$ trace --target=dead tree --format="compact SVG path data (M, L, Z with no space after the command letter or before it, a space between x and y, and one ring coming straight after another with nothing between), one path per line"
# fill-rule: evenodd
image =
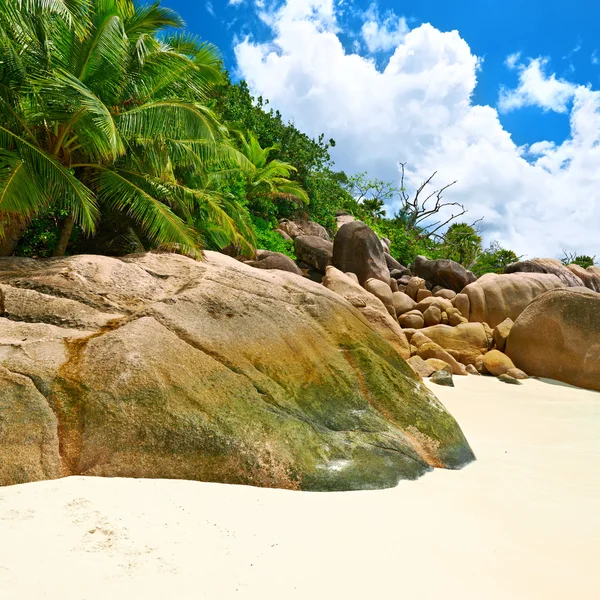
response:
M422 193L436 175L437 171L432 174L418 189L412 199L406 192L405 185L405 163L400 163L401 169L401 183L400 192L402 203L402 207L400 211L400 216L405 226L406 231L415 230L419 232L419 238L444 239L438 232L454 220L465 214L467 210L463 205L457 202L443 202L443 193L458 182L456 181L436 190L424 198ZM458 207L453 209L450 217L445 220L440 220L433 223L426 223L426 221L447 207ZM481 219L472 224L477 224Z

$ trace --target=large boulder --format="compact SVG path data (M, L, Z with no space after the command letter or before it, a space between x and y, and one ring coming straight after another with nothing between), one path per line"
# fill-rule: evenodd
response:
M247 261L246 264L257 268L271 270L280 270L290 272L302 276L302 271L291 258L281 253L274 252L263 250L257 250L254 261Z
M460 308L461 313L472 322L483 322L494 328L507 318L515 320L534 298L547 291L565 287L563 282L555 275L525 272L510 274L487 274L465 288L462 294L457 295L454 302L455 306Z
M299 236L306 235L319 237L327 241L331 241L327 230L321 225L315 222L303 220L293 221L285 219L281 219L279 223L279 229L286 233L290 238L294 239Z
M566 267L557 259L545 258L537 258L535 259L513 263L505 267L505 273L534 273L551 274L557 276L565 286L572 287L579 287L584 286L583 281L574 273Z
M550 291L534 299L514 323L506 344L506 353L517 367L529 375L550 378L584 388L600 391L600 295L588 290L567 288Z
M422 329L421 333L447 351L458 361L463 364L467 365L476 363L478 358L488 352L491 344L491 332L483 323L464 323L454 327L446 325L436 325Z
M596 292L600 292L600 268L598 273L593 272L592 267L585 269L579 265L575 264L570 264L566 266L570 271L582 281L584 286Z
M326 267L332 263L333 244L329 241L316 236L308 235L302 235L295 238L294 243L295 252L297 259L311 266L321 273L325 273Z
M370 278L378 279L389 284L390 276L381 242L376 234L364 223L360 221L354 221L341 226L334 239L332 265L344 272L354 272L358 277L362 286Z
M0 276L3 298L24 293L30 302L7 309L0 318L0 377L4 391L0 398L0 485L71 475L177 478L311 490L340 490L395 486L399 479L417 477L433 467L459 468L474 457L454 419L421 383L403 359L400 341L394 347L346 300L325 287L287 272L258 270L220 254L207 252L204 263L170 254L149 254L118 258L80 256L53 260L0 259ZM67 301L82 307L69 325L58 326Z
M444 259L440 260L429 260L425 257L421 256L417 256L414 262L413 270L417 276L422 278L429 282L432 286L440 286L458 293L465 287L477 279L473 273L467 270L461 265L453 261Z

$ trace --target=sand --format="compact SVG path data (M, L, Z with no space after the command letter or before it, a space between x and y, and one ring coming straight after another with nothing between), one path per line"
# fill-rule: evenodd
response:
M415 482L404 482L392 490L328 494L302 493L180 481L73 478L0 489L0 599L121 600L166 600L250 598L259 600L314 599L429 598L553 600L600 599L600 394L553 383L529 380L522 387L508 386L492 378L455 378L456 389L431 387L459 421L479 460L461 471L435 471Z

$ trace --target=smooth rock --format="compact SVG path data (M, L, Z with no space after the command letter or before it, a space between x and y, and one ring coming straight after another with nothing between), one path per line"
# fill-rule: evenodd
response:
M522 385L521 381L507 374L503 374L499 376L498 375L498 380L504 383L514 385Z
M420 376L424 378L429 377L432 373L436 371L437 369L433 367L426 361L419 356L415 355L410 357L407 362L414 372Z
M576 290L571 288L553 290L539 296L523 311L514 324L506 344L506 353L518 368L531 376L549 378L580 387L600 391L600 295L584 288Z
M449 308L453 308L451 302L443 298L431 296L422 300L417 304L416 308L422 312L431 306L437 306L441 311L445 311Z
M310 265L322 273L325 273L326 267L332 264L333 243L316 236L302 235L295 238L294 243L295 253L298 259Z
M258 250L256 253L255 260L246 262L246 264L257 268L271 270L278 270L290 272L302 276L302 271L291 258L281 253L274 252L263 250Z
M425 360L432 358L442 360L451 366L454 374L459 375L466 375L467 373L465 367L461 364L448 352L420 332L416 332L411 339L411 345L416 347L418 355Z
M411 299L416 300L417 298L417 294L419 290L425 290L426 288L425 282L422 278L416 277L411 277L407 284L406 293Z
M529 378L527 374L521 370L517 368L512 368L512 369L507 370L506 375L519 380L524 380Z
M433 286L438 285L446 289L454 290L457 294L465 287L477 279L473 273L467 270L461 265L453 261L444 259L440 260L429 260L425 257L421 256L417 256L414 262L413 268L416 276L420 277L430 282Z
M423 316L425 327L435 326L441 323L442 315L441 310L436 306L431 306L423 312Z
M515 321L533 299L547 291L565 287L557 276L550 274L520 272L520 273L498 275L494 274L487 274L483 276L476 282L468 286L456 297L454 304L470 322L485 322L494 328L508 317ZM459 299L465 295L469 298L469 312L465 313L459 303Z
M450 374L445 371L442 370L434 372L431 376L430 381L438 385L450 387L454 387L453 379L451 374Z
M426 289L418 289L417 292L416 297L416 301L419 302L429 297L432 297L432 293L430 290Z
M434 296L446 299L450 301L454 299L457 295L453 290L445 289L440 289L434 292Z
M41 261L0 258L0 281L5 287L24 288L125 316L86 332L40 322L24 323L1 318L0 359L4 391L0 398L0 472L4 485L68 475L187 479L306 490L351 490L395 486L400 479L418 477L435 466L457 468L474 458L456 422L416 377L401 356L348 301L327 288L287 272L255 269L219 253L207 252L203 262L172 254L146 254L117 258L81 256Z
M466 370L469 375L473 375L480 376L480 374L476 368L473 364L467 364L465 368L466 368Z
M556 276L565 286L572 287L584 287L584 283L579 277L566 267L557 259L545 258L537 258L535 259L513 263L505 267L505 273L535 273L550 274Z
M397 318L404 314L415 309L417 305L415 301L406 294L402 292L393 292L392 295L393 302Z
M585 287L596 292L600 292L600 272L596 273L591 270L593 267L586 269L576 264L571 264L566 266L570 271L582 281Z
M361 313L377 332L404 358L408 358L410 354L409 344L406 337L396 319L392 317L382 301L374 295L361 287L357 280L329 265L323 280L323 285L330 290L341 296Z
M506 340L507 340L513 325L512 319L508 318L501 323L497 325L493 331L493 339L496 345L496 349L502 352L505 350Z
M379 279L389 285L390 276L381 242L375 233L364 223L359 220L343 225L338 231L334 239L332 265L344 272L350 271L357 275L361 284L372 278Z
M421 333L447 351L452 351L452 355L461 363L467 365L476 363L477 359L487 353L490 347L491 338L483 323L465 323L454 327L442 324L423 329Z
M365 282L364 288L382 301L388 312L393 318L396 318L396 313L393 300L393 293L389 285L377 279L370 279Z
M516 368L512 360L504 353L497 350L492 350L483 356L483 363L487 371L491 374L497 376L505 374L511 369Z
M403 328L420 329L424 326L424 317L419 311L413 310L403 314L398 318L400 326Z

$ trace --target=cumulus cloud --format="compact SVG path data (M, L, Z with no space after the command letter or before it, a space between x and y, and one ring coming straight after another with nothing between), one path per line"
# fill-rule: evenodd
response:
M549 110L561 113L567 113L569 109L569 103L577 93L580 87L562 79L557 79L554 74L546 75L546 69L549 63L548 59L540 58L530 60L528 65L517 65L518 56L514 62L509 60L513 55L507 59L507 64L519 70L519 84L517 88L512 90L503 89L500 94L499 109L506 112L528 106L536 106L545 110Z
M376 4L372 4L366 14L366 18L362 26L361 33L365 43L370 53L374 53L381 51L386 52L395 48L403 41L409 29L405 19L401 17L397 17L392 11L388 12L383 18L379 15Z
M263 45L246 38L235 47L239 71L254 92L269 98L272 104L304 130L315 136L323 132L338 142L332 153L338 167L352 173L367 170L372 176L389 180L398 179L398 161L408 162L408 186L413 189L436 169L439 186L457 179L459 183L448 191L446 198L466 204L471 218L485 217L487 241L496 240L520 254L557 256L564 249L600 255L600 241L597 230L600 219L600 195L597 175L600 171L600 93L559 79L546 72L548 64L541 58L522 65L515 56L513 67L519 70L519 83L515 90L503 90L500 103L505 111L528 105L570 114L571 136L559 146L541 139L528 147L517 147L501 124L496 107L474 105L472 98L481 62L457 32L442 32L427 23L405 33L384 67L378 67L374 60L345 50L339 38L334 0L289 0L267 15L274 36Z

